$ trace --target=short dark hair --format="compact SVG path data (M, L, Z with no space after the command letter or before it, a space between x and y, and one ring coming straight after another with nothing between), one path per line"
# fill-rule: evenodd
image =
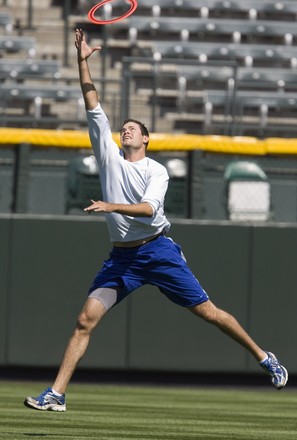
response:
M126 124L130 122L136 123L140 128L141 130L142 135L145 136L149 137L149 132L147 128L144 123L138 120L131 118L129 118L123 122L122 127ZM149 142L146 142L145 144L147 148Z

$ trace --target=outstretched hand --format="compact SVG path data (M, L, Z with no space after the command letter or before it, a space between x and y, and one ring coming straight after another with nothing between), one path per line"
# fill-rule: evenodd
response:
M78 53L78 61L83 61L88 59L94 52L102 49L101 46L96 46L92 48L87 44L85 37L85 35L82 29L76 29L75 32L75 45L77 49Z
M108 213L112 212L112 204L101 201L95 201L91 199L92 204L84 209L85 212L91 213L92 211L97 212L103 212Z

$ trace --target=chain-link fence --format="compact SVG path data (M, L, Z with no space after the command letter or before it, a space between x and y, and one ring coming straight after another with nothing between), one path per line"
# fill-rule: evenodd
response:
M148 152L149 156L163 164L169 172L170 182L165 203L166 211L169 217L189 218L206 220L235 221L297 222L297 158L276 156L250 156L210 153L197 150L189 152ZM83 214L81 202L95 196L94 191L98 189L98 198L100 198L100 187L97 168L89 166L92 150L51 148L39 148L28 145L22 145L14 147L1 147L0 152L0 213L20 212L35 214ZM241 172L228 178L228 167L235 164L244 165L251 170L249 174ZM253 171L254 167L261 170L259 175ZM73 164L77 164L75 174L73 170ZM230 183L235 184L235 188L230 189Z

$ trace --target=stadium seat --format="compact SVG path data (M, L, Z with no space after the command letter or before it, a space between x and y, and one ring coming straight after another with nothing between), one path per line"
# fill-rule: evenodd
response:
M1 98L7 100L16 98L26 100L34 99L37 96L41 98L45 98L52 99L58 101L65 101L73 99L80 99L82 95L80 87L76 86L67 86L55 84L44 85L42 84L35 85L19 84L13 84L13 85L4 83L1 87Z
M209 60L231 61L235 61L244 66L247 65L262 67L266 66L277 67L291 67L292 61L297 59L297 46L283 46L243 44L212 42L202 42L198 44L195 42L183 42L157 41L153 43L154 58L158 59L165 58L188 59L198 59L205 62Z
M251 135L259 137L279 136L286 137L296 137L297 129L296 109L297 97L297 93L282 93L275 91L267 91L237 90L233 95L231 83L228 90L204 90L200 97L187 94L180 107L178 99L173 102L173 97L169 102L164 101L164 97L158 99L158 103L160 107L162 115L174 122L177 129L184 130L193 133L201 132L205 134L244 135Z
M270 184L265 173L259 165L250 161L234 161L227 166L224 174L224 178L226 183L227 199L227 208L228 218L233 221L267 221L271 219L270 202Z
M172 64L170 69L166 69L162 64L162 67L148 70L145 65L136 66L131 68L136 91L139 93L151 96L154 93L160 96L167 96L176 97L180 96L183 87L187 95L197 93L201 95L202 91L206 89L226 89L227 79L234 77L234 69L231 67L221 67L209 65L176 65Z
M297 91L297 78L296 73L294 69L261 68L240 67L237 71L237 90L260 90L265 91L269 90L274 91L284 91L288 92Z
M183 35L187 34L188 38L190 34L197 34L199 31L199 21L197 24L197 19L189 18L155 17L138 17L132 16L130 24L130 29L134 29L133 33L135 40L142 39L158 40L169 39L178 41L181 40L188 40Z
M234 1L216 0L192 0L195 2L196 6L202 8L206 6L210 17L242 18L253 19L261 18L266 19L275 19L296 21L297 6L295 2L290 0L283 0L279 2L271 0L238 0Z
M129 25L139 34L139 38L151 38L161 40L170 37L181 40L180 36L181 32L187 30L189 35L188 39L196 42L207 41L221 41L223 37L226 42L230 42L244 39L245 42L252 41L255 43L292 44L293 38L296 34L296 28L295 23L290 22L272 21L254 21L234 19L221 19L172 17L138 17L133 16ZM288 35L291 35L290 40Z
M17 36L0 36L0 52L15 53L26 50L29 54L35 53L35 38L31 37Z
M226 90L227 84L229 79L234 77L234 71L233 67L226 66L198 65L196 66L181 66L177 72L178 78L184 78L186 82L187 95L192 94L193 91L201 91L209 89L217 89Z
M1 12L0 15L0 27L7 28L7 26L11 26L12 24L12 15L9 13Z
M43 84L33 85L5 82L1 84L1 101L3 105L2 117L6 124L11 124L16 123L22 126L37 126L41 128L56 128L58 124L67 123L78 124L78 118L81 107L81 100L82 96L80 87L55 84Z
M38 79L38 77L49 77L53 79L59 79L61 75L60 70L61 64L56 60L47 60L25 59L0 59L0 79L14 79L25 78L29 79L31 77Z
M232 102L230 93L227 88L226 90L204 90L200 97L188 95L177 112L173 113L172 110L172 106L168 108L170 112L167 115L175 124L176 129L191 133L216 134L216 129L219 128L219 134L230 135L231 126L233 122L232 116L233 112Z
M237 135L248 135L251 130L260 137L274 137L278 136L283 137L296 137L297 130L296 121L296 115L297 93L261 92L256 92L253 94L249 91L241 91L237 93L236 102L236 122L235 129Z
M289 41L288 34L292 35L291 42L296 33L296 28L295 23L274 21L253 21L234 19L196 19L197 32L199 32L199 37L197 41L206 40L211 37L218 42L223 38L230 41L247 42L251 41L255 44L267 43L282 44L288 44Z
M195 2L197 1L195 0L142 0L138 2L137 16L160 16L186 16L190 17L194 15L193 14L197 16L200 10L201 6ZM117 7L113 7L113 11L114 15L118 14L121 10Z
M160 41L164 40L179 41L195 41L200 44L203 42L211 41L231 43L252 42L253 44L292 45L296 32L295 23L290 22L272 21L251 21L243 19L218 19L183 17L162 17L158 16L154 17L149 16L143 17L133 15L129 21L121 23L118 28L110 33L116 38L117 33L122 37L123 35L119 33L120 29L126 29L130 39L135 44L143 40L155 40Z
M274 19L285 21L285 20L294 22L296 19L297 9L297 5L295 1L288 0L276 1L265 1L257 2L257 0L254 0L255 4L254 8L258 10L258 17L263 18L267 20L276 20Z
M75 210L82 213L84 208L90 204L90 199L97 200L102 200L102 194L99 177L99 171L97 162L94 155L90 155L88 156L80 156L69 161L67 183L66 206L64 211L68 214Z

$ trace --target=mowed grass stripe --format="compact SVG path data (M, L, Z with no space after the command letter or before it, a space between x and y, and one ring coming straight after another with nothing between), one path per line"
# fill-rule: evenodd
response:
M297 438L297 419L296 415L297 393L294 389L286 389L280 392L270 389L261 390L237 389L194 388L149 386L115 386L107 385L71 384L67 394L67 413L32 411L23 406L23 400L28 395L37 395L45 388L44 384L13 382L0 382L0 439L9 440L28 439L29 437L68 440L96 439L103 440L168 440L172 439L189 440L195 439L218 440L292 440Z

